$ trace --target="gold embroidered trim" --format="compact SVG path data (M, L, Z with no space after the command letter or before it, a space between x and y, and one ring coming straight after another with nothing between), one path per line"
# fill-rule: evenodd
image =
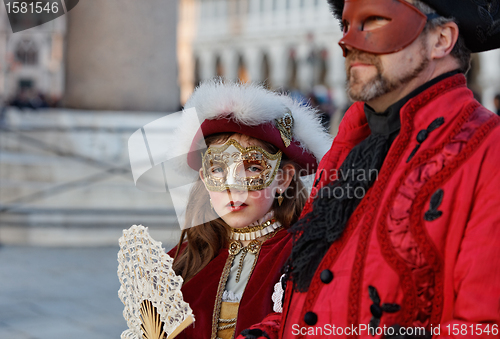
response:
M231 328L236 326L236 322L234 322L234 323L226 325L220 326L218 327L218 331L219 331ZM220 322L223 322L224 319L219 319Z
M215 304L212 317L212 328L211 339L218 339L217 335L219 324L220 314L222 301L222 297L233 262L236 255L232 255L230 251L227 259L220 279L216 296ZM256 265L262 246L259 246L255 254L255 258L251 269L249 275L248 279L249 281ZM261 243L262 244L266 241L274 237L279 231L279 230L265 236ZM232 241L230 247L234 243L238 241ZM234 339L234 331L232 337Z
M211 339L216 339L217 337L218 320L220 315L221 305L222 301L222 297L226 284L235 255L229 254L228 259L227 259L220 279L216 296L215 304L213 312L212 321L212 328Z
M243 253L240 259L237 272L236 279L235 279L237 284L238 283L240 279L243 266L244 260L248 251L247 248L243 248ZM255 259L254 260L255 262Z

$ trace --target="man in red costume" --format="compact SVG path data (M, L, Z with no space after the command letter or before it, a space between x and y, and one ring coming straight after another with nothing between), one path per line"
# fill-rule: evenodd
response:
M284 278L287 282L282 314L271 314L263 322L243 331L241 338L299 338L328 336L366 338L498 338L500 331L500 174L500 118L480 105L466 86L465 74L469 68L470 54L500 47L500 4L497 0L328 0L334 13L340 19L344 34L339 43L346 57L347 94L356 102L347 112L332 146L321 162L311 196L298 223L293 226L294 245Z

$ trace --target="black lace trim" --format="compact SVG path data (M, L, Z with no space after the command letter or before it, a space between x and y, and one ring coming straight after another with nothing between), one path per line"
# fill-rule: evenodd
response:
M291 227L289 231L294 235L294 243L288 263L290 268L290 274L294 289L301 292L307 291L313 276L319 264L332 243L341 237L350 217L378 176L378 172L382 165L393 140L393 135L373 134L352 149L341 166L334 181L319 190L313 202L313 210Z

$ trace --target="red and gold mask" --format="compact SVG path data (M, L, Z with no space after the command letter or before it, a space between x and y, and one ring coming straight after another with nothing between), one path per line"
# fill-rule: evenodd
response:
M412 43L420 34L423 30L427 20L427 16L421 12L415 7L404 0L345 0L342 18L342 22L344 27L344 37L338 42L344 52L345 57L347 53L347 46L351 47L358 50L374 54L387 54L396 52L403 49ZM381 19L388 22L384 25L377 27L372 21ZM365 27L372 25L373 29Z

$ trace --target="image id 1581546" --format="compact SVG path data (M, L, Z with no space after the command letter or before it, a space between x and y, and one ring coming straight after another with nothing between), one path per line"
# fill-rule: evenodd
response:
M79 0L26 0L22 1L12 0L4 0L5 9L13 32L14 33L28 29L37 26L41 25L67 13L78 4Z

